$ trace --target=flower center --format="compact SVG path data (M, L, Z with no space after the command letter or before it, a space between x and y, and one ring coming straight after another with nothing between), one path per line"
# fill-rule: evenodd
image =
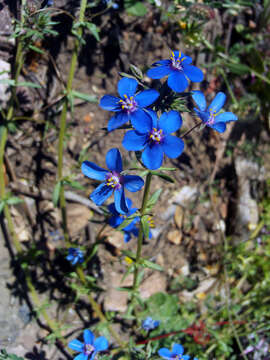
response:
M182 71L183 69L182 63L184 59L185 61L185 57L181 58L181 52L179 52L179 55L176 59L174 52L172 52L172 54L170 58L171 62L171 67L174 69L178 69L176 70Z
M130 98L126 95L124 95L124 99L119 100L120 105L121 103L122 110L126 111L127 113L131 113L135 111L137 108L137 103L132 95Z
M111 187L117 189L121 188L121 178L120 174L117 173L113 171L114 172L109 173L106 178L106 185Z
M95 349L93 345L89 344L85 344L84 347L84 354L87 355L91 355L94 351Z
M162 141L164 137L162 129L158 130L155 128L153 128L150 133L149 136L149 140L150 138L151 142L153 142L157 144L158 144Z
M209 117L206 123L208 125L213 125L215 121L216 111L211 109L209 109Z

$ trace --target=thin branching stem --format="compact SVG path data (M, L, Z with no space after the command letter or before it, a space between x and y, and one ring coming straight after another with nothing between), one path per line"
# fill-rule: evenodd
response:
M81 27L79 27L73 50L72 55L69 73L67 82L66 91L66 96L64 100L62 111L60 117L60 127L58 149L58 172L57 170L58 177L58 181L61 181L63 177L63 164L64 142L64 138L66 130L66 122L68 109L69 97L70 93L72 89L72 85L76 68L79 51L80 45L80 40L83 31ZM62 222L65 240L67 246L70 245L68 232L67 221L66 204L64 192L64 188L63 184L61 184L59 200L62 217ZM81 0L80 12L79 17L79 22L83 22L87 3L87 0Z

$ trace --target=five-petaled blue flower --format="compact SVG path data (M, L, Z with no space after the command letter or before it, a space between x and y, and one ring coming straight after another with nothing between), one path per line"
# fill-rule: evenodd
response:
M78 248L69 248L68 250L68 254L66 258L67 260L71 262L72 265L76 265L78 263L82 263L84 261L83 252Z
M126 203L128 208L128 212L124 215L119 213L116 209L115 204L113 203L108 206L108 210L110 211L113 216L110 217L109 221L109 225L113 227L114 228L118 227L126 218L133 215L138 209L136 208L132 208L132 201L128 198L126 198ZM136 237L138 236L138 229L135 224L139 221L139 217L137 215L132 221L131 223L130 223L124 228L122 230L124 233L124 241L125 243L129 242L132 236L132 235Z
M192 91L192 97L199 109L194 108L194 110L203 122L203 123L217 131L223 133L226 129L226 123L232 121L238 120L237 116L231 112L225 112L218 114L224 104L226 100L226 95L222 92L218 92L214 99L212 101L210 105L206 109L206 102L205 97L203 93L199 91Z
M152 121L147 127L145 132L134 130L128 131L125 135L122 144L126 150L138 151L143 150L142 157L142 161L145 166L152 170L157 169L162 166L163 156L163 152L170 158L176 158L183 152L184 146L184 142L180 139L169 134L176 131L182 126L182 119L178 112L172 110L167 113L162 114L159 121L155 112L149 109L149 114L151 115Z
M74 360L88 360L89 355L90 356L90 360L94 360L97 353L101 351L107 350L109 345L107 340L106 338L102 336L95 339L94 335L91 331L87 329L86 331L85 329L83 335L84 339L84 343L76 339L73 340L68 343L68 347L76 351L81 353L75 357Z
M153 79L159 79L163 77L168 75L168 85L173 91L178 92L183 92L188 86L188 79L194 82L201 82L203 79L203 72L198 68L189 64L192 62L192 58L178 51L172 51L170 59L162 60L154 63L153 65L155 67L148 70L147 73L148 76Z
M110 119L108 125L108 131L111 131L121 126L125 123L130 120L134 128L135 128L139 131L144 131L147 126L151 121L151 120L145 108L150 105L159 97L159 93L155 90L150 89L141 92L137 94L135 94L137 88L138 82L134 79L123 77L118 83L118 92L121 98L109 95L103 96L100 102L100 106L104 109L110 111L116 112L115 116Z
M187 355L183 355L184 351L184 349L182 345L178 344L174 344L171 352L168 348L163 348L159 349L158 354L162 357L168 360L189 360L191 356Z
M155 320L154 320L150 317L149 316L144 320L142 321L142 325L141 325L144 330L149 331L154 329L159 326L160 322L161 321Z
M143 179L141 177L134 175L122 175L122 162L121 155L118 149L114 148L107 152L106 157L106 163L109 170L106 170L89 161L84 161L81 168L84 175L93 179L103 181L91 194L90 197L97 206L102 205L109 196L114 192L114 197L115 207L118 212L125 215L129 210L125 200L124 188L131 192L135 192L139 190L143 187L144 183Z

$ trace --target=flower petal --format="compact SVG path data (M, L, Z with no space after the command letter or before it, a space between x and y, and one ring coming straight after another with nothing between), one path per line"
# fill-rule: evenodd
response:
M95 346L96 351L104 351L108 349L109 345L108 341L105 337L101 336L96 339L94 343L94 348Z
M145 145L147 140L147 135L145 134L141 134L133 130L131 130L126 133L123 139L122 144L125 149L129 151L138 151L144 148Z
M81 169L83 174L88 177L92 179L103 181L104 181L108 172L108 171L89 161L84 161L82 164Z
M215 123L221 122L225 122L234 121L238 120L238 117L234 114L231 112L225 112L221 114L220 114L215 117Z
M129 121L129 115L125 112L122 111L118 113L109 120L107 129L108 129L109 132L114 130L117 128L118 128L124 124L128 121Z
M123 97L124 99L124 95L126 95L129 97L134 96L135 93L137 88L138 82L134 79L133 79L125 77L118 82L118 92L122 99Z
M93 332L89 331L91 330L86 329L86 331L85 329L83 334L84 338L84 342L87 344L93 345L95 336L94 336Z
M218 112L223 106L226 100L226 95L222 92L218 92L214 99L212 101L208 108L210 110L212 110Z
M130 112L130 116L131 122L133 126L138 132L143 133L149 131L148 129L150 129L152 124L152 120L150 115L145 111L143 109L139 109L139 107L137 110L131 113Z
M196 82L201 82L203 80L204 76L202 71L198 68L192 65L184 65L183 68L183 70L185 74L191 81Z
M190 358L190 356L188 355L183 355L182 358L182 360L189 360ZM196 360L196 358L193 359Z
M184 351L184 349L182 345L178 344L174 344L172 348L172 353L175 354L179 355L183 355Z
M159 144L153 144L155 145L147 146L142 154L142 160L144 165L149 169L153 170L157 169L162 165L163 157L163 153L162 146Z
M83 351L84 345L82 342L76 339L73 340L68 343L68 347L72 349L73 350L80 352Z
M126 202L124 191L124 187L122 185L119 189L115 189L114 195L115 207L118 213L121 214L127 214L129 210L127 205Z
M102 205L113 192L113 188L109 186L108 187L105 183L101 183L90 195L91 200L97 205L99 206Z
M180 58L183 65L190 64L192 62L192 58L181 52L180 55L181 55ZM179 56L179 51L173 51L173 52L175 56L175 58L178 58Z
M161 60L156 62L152 64L152 66L161 65L170 65L171 64L171 60L167 59L163 60Z
M160 356L166 359L166 358L169 359L170 359L172 354L171 353L169 349L165 348L162 348L158 350L158 352L159 356Z
M117 173L121 173L123 169L122 168L122 161L120 152L117 148L113 148L109 150L106 155L106 164L109 170L110 169L112 171L116 171Z
M168 85L173 91L178 92L183 92L188 86L188 81L185 76L183 72L179 71L174 71L169 75L168 80Z
M112 216L111 219L110 217L108 222L111 227L115 228L117 227L124 221L123 218L122 219L117 211L118 215L116 216Z
M167 65L162 65L149 69L146 74L149 77L153 79L159 79L165 76L166 76L172 71L169 65L165 64ZM171 61L170 62L171 64Z
M121 110L121 105L120 107L119 101L120 99L114 96L108 95L106 95L102 97L100 101L100 107L106 110L111 111L117 111Z
M151 89L143 91L142 92L135 96L135 100L140 107L146 107L154 103L159 96L159 92L155 90Z
M88 359L88 355L83 353L82 353L78 355L73 359L76 360L87 360Z
M131 233L128 231L124 231L124 242L127 243L131 240Z
M159 124L159 128L163 130L164 134L168 134L172 133L176 131L181 127L182 123L182 119L180 114L176 111L174 111L172 110L167 113L163 113L160 118Z
M133 192L139 191L143 186L144 184L144 180L140 177L136 175L125 175L124 178L124 187L127 188L128 191Z
M220 122L219 123L211 125L210 127L219 132L219 133L223 133L226 129L226 123Z
M204 94L200 91L192 91L192 97L195 102L201 111L205 111L206 109L206 100Z
M161 145L162 149L166 155L170 158L177 158L183 152L184 148L184 144L183 140L178 138L178 137L170 135L167 135L164 139L162 144Z

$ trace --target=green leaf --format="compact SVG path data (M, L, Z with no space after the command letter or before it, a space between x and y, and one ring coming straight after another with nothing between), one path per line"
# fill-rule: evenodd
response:
M147 13L147 9L145 5L141 2L136 2L135 4L127 8L126 9L126 10L129 15L138 16L145 16Z
M139 79L143 79L143 74L141 70L139 68L132 64L130 64L130 69L131 71L134 75L136 77Z
M245 75L250 73L250 71L249 67L243 64L226 63L226 65L231 72L237 75Z
M6 202L7 202L8 205L15 205L23 202L23 200L17 197L11 197L9 198L8 198Z
M129 257L134 260L136 259L136 254L128 250L122 250L122 254L128 257Z
M155 263L145 259L141 259L141 263L144 267L159 271L163 271L163 268L159 265Z
M81 99L85 101L93 103L97 103L97 97L94 95L90 95L83 93L73 90L71 92L74 97Z
M0 215L3 210L5 205L5 201L1 201L0 204Z
M78 181L68 180L64 180L64 182L63 183L68 185L74 188L79 190L83 190L85 189L84 186L81 185Z
M52 197L54 206L56 207L58 203L60 194L61 186L62 186L61 181L58 181L55 186L54 188Z
M15 80L11 79L0 79L0 84L6 84L11 86L15 86Z
M22 86L33 88L42 88L41 85L31 82L18 82L16 85L17 87Z
M159 198L162 191L162 189L159 189L155 191L147 202L147 206L146 204L147 210L148 208L150 212L152 208L155 205Z
M145 238L146 240L149 236L150 227L149 224L148 219L148 215L144 215L141 219L141 221L143 232Z
M123 229L131 223L137 215L133 214L132 215L124 220L116 229L116 230L120 230L119 231Z
M44 51L37 47L33 45L29 45L29 48L34 51L41 54L44 54Z
M132 287L116 287L116 290L124 292L132 292L133 288L132 290Z
M86 25L86 26L88 29L93 35L96 39L98 41L100 41L99 32L100 31L98 27L93 23L91 23L87 22Z
M169 183L174 183L174 179L167 175L157 171L151 171L152 174L157 176L161 178L166 181L171 182Z
M124 72L119 72L119 76L120 75L124 77L127 77L133 79L137 80L136 79L136 77L130 74L128 74Z

